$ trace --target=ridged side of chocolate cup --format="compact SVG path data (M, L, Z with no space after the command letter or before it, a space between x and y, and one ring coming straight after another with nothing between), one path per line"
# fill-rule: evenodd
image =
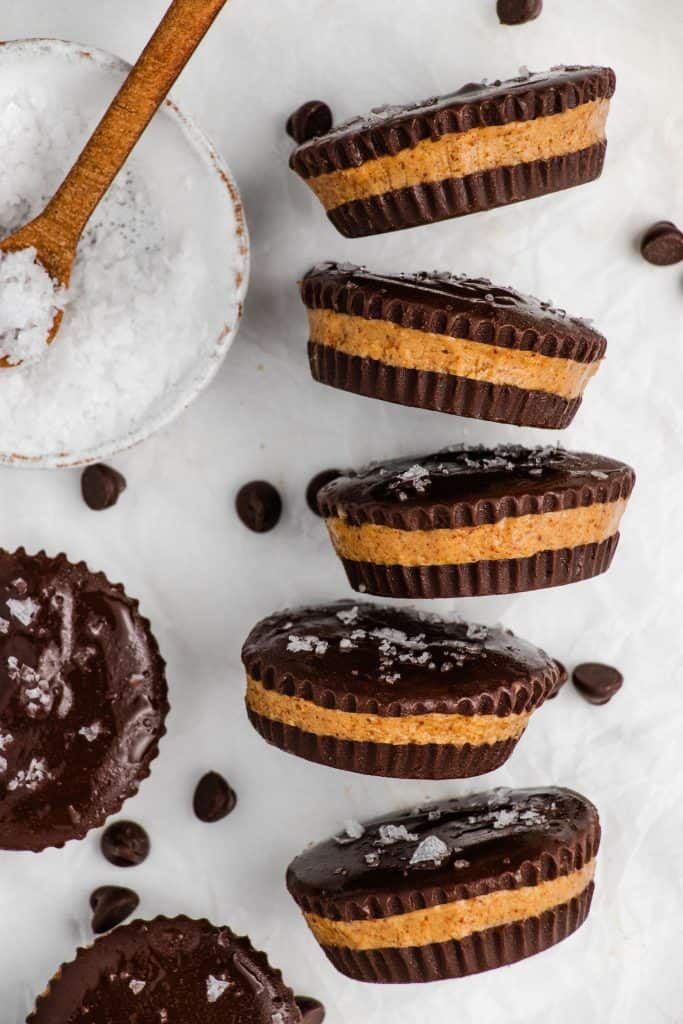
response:
M594 887L592 882L577 897L537 916L478 932L460 940L417 947L362 951L338 947L321 947L330 961L338 971L355 980L372 983L389 984L420 983L464 977L512 964L541 952L566 939L584 923L590 910Z
M493 84L477 86L421 104L391 111L388 116L343 125L295 149L290 159L290 167L304 179L361 165L369 161L413 148L424 140L435 140L445 135L463 133L472 129L526 121L560 114L592 101L611 98L616 88L616 77L611 68L591 66L574 66Z
M386 233L468 215L542 196L591 182L601 175L605 161L606 141L582 150L556 157L501 167L457 178L425 183L345 203L327 212L329 219L343 236L353 238Z
M618 532L603 542L538 553L528 558L491 560L455 565L421 566L417 567L375 564L342 559L351 587L357 592L395 598L437 598L497 595L524 592L570 584L598 576L609 569L620 537Z
M88 988L88 979L94 987L97 975L87 969L93 950L98 944L113 940L121 930L132 931L159 926L166 927L196 927L200 929L211 929L216 928L206 919L190 919L183 915L173 918L160 915L149 921L137 920L114 930L99 938L91 945L78 948L74 959L61 965L42 994L37 998L35 1008L26 1021L36 1024L63 1024L62 1018L54 1015L60 1011L55 1005L60 989L71 986L77 990ZM290 1002L289 1015L283 1019L283 1024L299 1024L301 1017L294 1000L294 993L284 982L281 972L271 965L266 954L255 949L248 938L231 933L233 945L256 963L264 973L269 973L285 998ZM86 981L80 977L84 972Z
M560 395L508 385L500 385L456 376L452 374L406 368L359 356L351 356L332 347L309 342L308 351L312 377L320 383L363 396L393 403L476 419L509 424L557 430L566 428L572 421L582 401L581 396L569 401Z
M307 701L316 706L349 714L370 714L395 719L408 715L437 714L469 716L488 715L503 718L513 714L531 713L557 693L568 677L565 665L550 658L544 672L529 670L527 678L508 683L494 680L475 697L458 696L457 692L430 702L430 708L425 705L431 695L421 692L409 698L397 697L386 703L374 696L369 699L351 692L353 681L352 677L345 681L343 689L338 692L333 689L329 677L321 683L304 677L295 678L288 672L282 672L276 665L264 663L261 656L244 659L248 676L263 686L265 690Z
M314 734L255 713L250 707L246 708L252 725L265 741L285 752L315 763L360 774L390 778L413 779L448 779L473 778L494 771L507 761L517 744L518 739L510 739L492 744L467 745L459 746L433 743L428 745L408 744L404 745L342 740L333 737Z
M353 491L356 478L352 476L340 477L321 489L318 495L319 510L325 519L340 517L350 525L357 526L366 523L402 530L458 529L494 524L504 519L584 508L597 504L606 504L629 499L635 485L635 473L628 465L612 463L619 469L606 479L595 477L575 485L568 482L553 486L549 481L547 489L534 491L529 477L529 493L502 493L500 497L471 500L443 500L436 502L428 497L419 503L402 503L398 500L358 500L348 497L349 490ZM421 463L417 456L414 462Z
M146 749L143 760L139 762L139 770L134 787L130 787L119 799L110 803L94 823L87 826L73 824L72 835L60 842L50 842L31 851L21 847L26 852L41 852L45 849L62 849L69 842L83 839L92 830L101 827L108 818L119 813L126 802L137 794L141 783L150 776L152 763L158 757L160 740L165 736L167 731L165 723L170 707L165 677L166 663L161 654L149 620L139 612L139 600L129 596L121 583L112 583L102 571L93 572L84 561L74 563L62 552L51 558L44 549L31 556L23 546L8 554L15 556L31 558L43 564L46 568L52 567L58 570L60 566L67 566L87 572L89 576L119 594L129 608L134 619L146 632L150 648L160 677L163 682L164 693L160 715L162 722L158 734L157 740Z
M302 301L308 310L327 310L347 316L387 322L395 326L512 350L532 352L551 358L568 359L585 364L602 360L607 347L606 338L584 321L509 287L501 287L486 279L474 279L445 274L377 275L363 268L346 264L324 263L313 267L300 283Z

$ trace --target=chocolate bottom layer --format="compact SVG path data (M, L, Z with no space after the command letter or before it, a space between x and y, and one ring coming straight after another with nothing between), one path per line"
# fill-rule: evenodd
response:
M396 598L434 598L496 595L522 592L564 585L600 575L609 569L620 537L618 532L603 542L552 551L543 551L529 558L493 560L451 565L414 566L386 565L342 559L351 586L358 592Z
M606 141L582 150L553 158L498 168L458 178L420 184L349 202L329 211L328 216L336 228L346 237L360 237L389 232L470 214L552 193L589 182L599 177L603 168L606 149Z
M312 376L321 383L357 394L398 404L427 409L470 418L549 429L563 429L570 424L582 401L581 397L570 400L556 394L509 385L493 384L450 374L395 366L373 359L349 355L329 346L309 341L308 352Z
M510 757L519 740L513 738L490 744L467 744L460 746L444 744L388 744L343 740L334 737L317 735L262 716L247 708L251 724L267 742L290 754L326 766L361 774L392 778L415 779L451 779L476 777L496 770Z
M464 977L514 963L543 951L567 938L582 925L589 913L594 887L592 881L579 896L540 915L474 933L460 940L423 946L362 951L341 947L322 947L328 958L340 972L358 981L389 984L421 983Z

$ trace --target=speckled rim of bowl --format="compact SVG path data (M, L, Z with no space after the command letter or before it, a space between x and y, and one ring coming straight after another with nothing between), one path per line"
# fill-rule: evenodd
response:
M78 452L69 452L33 457L0 452L0 465L23 469L51 469L83 466L109 458L140 443L170 424L195 400L214 378L234 341L240 324L249 281L250 265L249 235L239 190L225 162L208 138L193 120L181 111L172 98L168 98L161 108L178 123L190 146L202 157L208 171L214 174L224 187L235 223L236 249L239 261L237 270L232 269L228 288L234 299L236 313L233 319L225 324L206 360L205 371L194 376L188 389L180 393L175 402L134 430L114 441L109 441ZM61 53L93 61L107 70L128 72L131 64L103 50L60 39L46 38L29 38L0 42L0 58L5 49L48 55Z

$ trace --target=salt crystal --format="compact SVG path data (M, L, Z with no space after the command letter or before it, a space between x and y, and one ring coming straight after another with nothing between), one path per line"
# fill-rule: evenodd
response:
M400 841L413 842L418 840L419 836L408 832L407 828L403 825L398 826L391 824L379 825L377 843L384 846L394 844Z
M146 982L141 980L133 979L129 982L129 987L134 995L138 995L143 991L146 986Z
M0 253L0 358L4 358L13 366L34 360L46 353L47 340L55 318L64 305L64 293L37 259L36 248L26 248L11 252Z
M380 861L380 853L376 851L372 851L364 854L364 860L367 865L371 867L375 867L379 865Z
M345 625L351 625L357 621L359 610L358 606L353 606L352 608L339 610L336 614L337 618Z
M359 839L364 835L365 831L364 827L358 822L350 819L345 825L345 830L343 834L335 837L335 842L340 845L347 845Z
M409 864L414 865L429 862L440 865L444 859L448 856L449 852L448 846L437 836L428 836L421 842L415 850Z
M89 744L93 742L103 733L103 726L98 720L91 725L82 727L78 730L79 734L85 738Z
M22 625L26 626L30 625L35 615L39 611L39 607L30 597L22 600L11 598L6 601L7 607L12 617L16 618ZM1 294L0 296L0 304L1 302Z
M329 647L328 642L321 639L315 636L307 636L301 637L293 634L288 637L287 650L293 653L314 653L317 655L324 655Z
M8 791L15 791L21 788L35 791L45 781L51 780L52 776L48 770L46 763L43 759L33 758L30 763L28 769L19 771L15 777L8 783Z
M0 634L7 634L9 630L10 624L9 620L0 617Z
M230 981L217 978L210 974L206 981L207 995L207 1001L215 1004L230 986Z

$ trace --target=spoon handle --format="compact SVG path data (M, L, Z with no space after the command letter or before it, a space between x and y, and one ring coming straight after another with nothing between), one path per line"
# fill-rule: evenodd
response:
M173 0L161 23L61 186L44 212L45 219L58 229L63 240L75 246L90 217L180 74L225 4L228 0Z

